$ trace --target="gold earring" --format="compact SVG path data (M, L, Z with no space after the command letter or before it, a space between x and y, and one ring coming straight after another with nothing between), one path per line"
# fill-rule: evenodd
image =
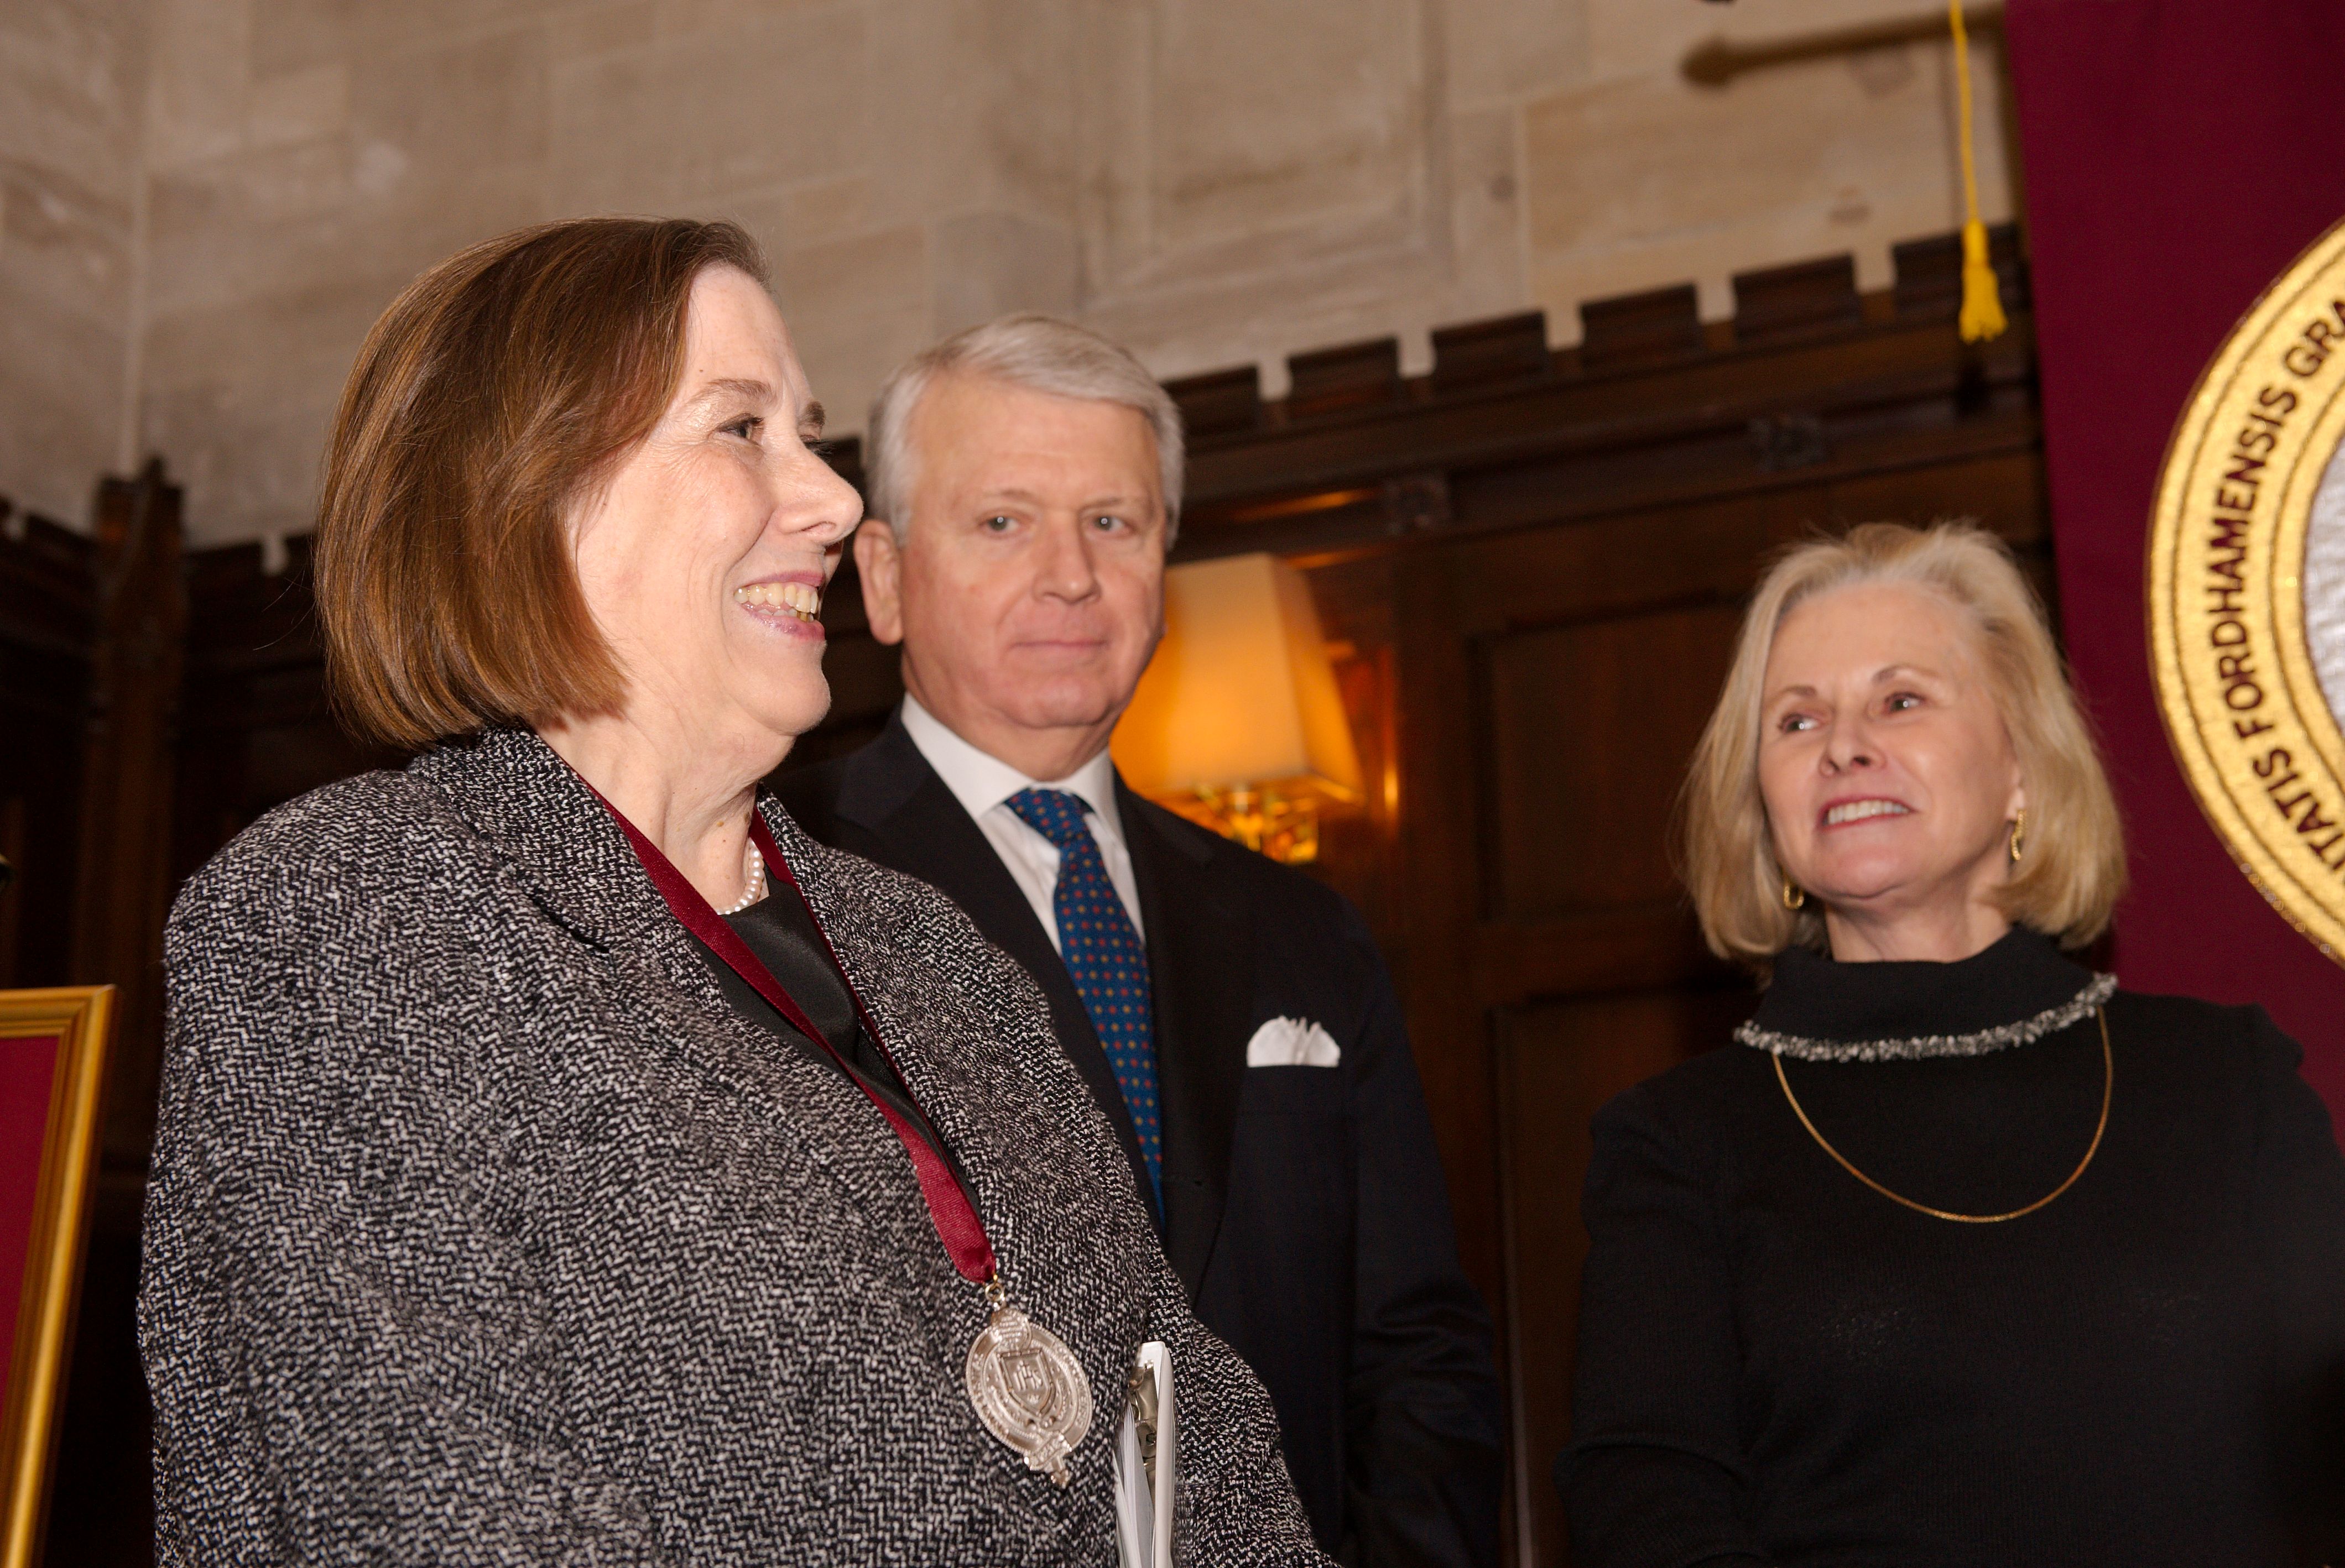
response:
M1796 912L1805 905L1805 893L1786 875L1782 882L1781 896L1784 907L1788 910Z
M2010 831L2008 842L2008 851L2010 861L2015 865L2020 862L2024 852L2026 813L2024 807L2016 812Z

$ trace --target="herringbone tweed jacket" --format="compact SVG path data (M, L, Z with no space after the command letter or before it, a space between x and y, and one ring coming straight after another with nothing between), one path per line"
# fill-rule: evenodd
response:
M940 1247L901 1144L857 1088L736 1016L611 821L570 769L533 733L503 731L314 793L256 823L189 884L173 913L167 949L170 1018L140 1303L141 1341L156 1409L159 1561L187 1568L278 1563L1102 1564L1115 1561L1110 1458L1134 1350L1151 1337L1171 1343L1180 1402L1184 1563L1318 1563L1259 1383L1186 1308L1110 1128L1053 1039L1034 984L929 886L814 843L769 799L759 806L906 1080L966 1169L1012 1299L1068 1341L1090 1377L1096 1411L1063 1492L982 1430L963 1391L963 1359L988 1310Z

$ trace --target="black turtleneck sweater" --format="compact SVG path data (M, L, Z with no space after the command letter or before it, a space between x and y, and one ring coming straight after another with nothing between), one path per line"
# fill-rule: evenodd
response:
M1556 1466L1573 1526L1575 1568L1690 1568L1693 1564L2199 1567L2345 1561L2345 1171L2325 1108L2296 1072L2300 1053L2260 1011L2120 992L2106 1004L2114 1080L2105 1139L2078 1181L2046 1209L2000 1224L1956 1224L1904 1209L1852 1178L1803 1129L1776 1078L1771 1048L1816 1129L1862 1171L1907 1199L1949 1211L1987 1215L2021 1208L2059 1187L2088 1148L2103 1099L2104 1059L2092 976L2033 934L2018 932L1960 964L1842 964L1790 951L1743 1038L1623 1094L1598 1115L1583 1209L1589 1231L1571 1444Z

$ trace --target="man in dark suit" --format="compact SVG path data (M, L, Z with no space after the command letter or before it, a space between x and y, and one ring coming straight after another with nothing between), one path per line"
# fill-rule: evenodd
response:
M1322 1545L1360 1563L1494 1563L1500 1482L1499 1419L1488 1314L1457 1264L1446 1186L1400 1014L1381 959L1355 911L1315 880L1234 845L1130 793L1109 761L1109 736L1161 634L1162 562L1177 517L1182 452L1178 411L1134 359L1094 333L1041 317L1011 317L961 335L915 358L881 390L869 421L870 512L855 549L874 635L902 645L907 699L880 738L853 754L785 778L782 799L815 836L922 878L950 895L1041 983L1061 1041L1116 1131L1201 1319L1256 1369L1278 1411L1287 1461Z

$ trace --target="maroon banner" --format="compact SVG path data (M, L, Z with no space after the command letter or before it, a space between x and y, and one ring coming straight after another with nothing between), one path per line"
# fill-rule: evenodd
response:
M2169 750L2152 690L2145 622L2144 565L2154 490L2167 440L2198 374L2240 315L2300 250L2345 215L2345 113L2340 113L2339 62L2345 61L2345 6L2333 0L2008 0L2006 26L2017 101L2065 642L2103 740L2130 837L2133 885L2116 923L2115 966L2128 987L2263 1005L2307 1049L2306 1075L2345 1126L2345 970L2322 956L2254 890L2199 811Z

